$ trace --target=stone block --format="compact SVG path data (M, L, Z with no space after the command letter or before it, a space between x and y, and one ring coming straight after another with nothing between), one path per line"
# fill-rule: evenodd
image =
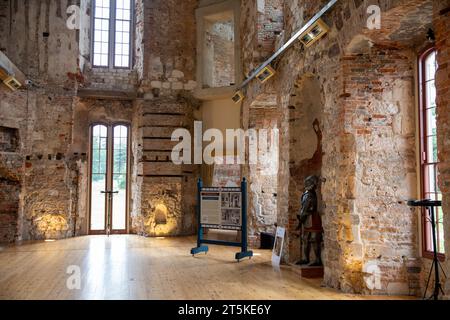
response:
M151 87L154 88L158 88L158 89L162 88L162 82L160 81L152 81L151 83Z
M184 73L181 71L177 70L173 70L172 73L172 77L175 78L179 79L184 78Z
M172 89L175 90L182 90L184 87L182 82L180 82L176 81L178 82L173 82L172 85Z

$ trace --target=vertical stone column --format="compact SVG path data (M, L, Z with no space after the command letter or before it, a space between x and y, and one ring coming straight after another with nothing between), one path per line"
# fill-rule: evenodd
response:
M338 205L338 213L342 213L338 233L338 239L346 244L343 254L345 279L342 285L344 290L366 293L379 293L397 295L410 293L410 277L407 266L410 261L404 258L417 259L417 240L418 220L405 202L417 195L416 185L415 132L414 118L415 107L412 83L414 76L411 67L415 62L412 52L405 50L393 50L375 46L370 53L345 57L344 70L346 89L343 113L345 130L341 140L341 149L342 155L340 189L338 196L343 200Z
M134 139L133 147L134 153L134 163L133 190L134 198L133 203L132 224L134 232L146 236L173 236L194 234L195 229L195 203L197 168L193 165L177 165L172 162L171 153L174 146L179 143L171 141L172 132L179 128L193 129L193 120L192 107L188 102L167 97L153 100L138 100L135 104L135 121L133 129Z

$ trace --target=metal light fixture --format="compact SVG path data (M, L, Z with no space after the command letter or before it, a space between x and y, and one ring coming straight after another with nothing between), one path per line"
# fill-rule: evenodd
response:
M233 102L236 104L240 103L245 97L243 93L241 92L243 91L237 91L232 98Z
M300 41L306 46L304 47L309 47L322 38L329 31L329 27L327 25L322 19L319 19L299 37Z
M8 71L6 68L2 67L0 67L0 79L7 87L13 91L17 91L22 85L16 78L16 77L9 72Z
M5 85L13 91L16 91L21 88L22 84L14 77L12 76L8 76L3 82Z
M267 66L258 73L256 77L262 83L264 83L274 76L276 72L270 65L268 66Z

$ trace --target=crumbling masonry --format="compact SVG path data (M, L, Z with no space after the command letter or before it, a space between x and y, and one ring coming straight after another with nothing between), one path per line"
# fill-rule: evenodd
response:
M0 89L0 242L67 238L88 234L89 128L93 123L128 123L132 130L129 219L129 233L147 236L179 236L195 234L196 181L204 171L201 166L187 165L177 166L171 162L172 132L178 127L193 131L194 120L202 120L206 100L230 99L239 80L244 79L322 7L327 1L244 0L240 5L240 19L218 24L206 31L209 40L202 49L214 59L214 72L209 79L198 79L198 42L196 9L227 1L201 0L135 0L133 68L126 70L92 68L91 61L91 0L56 0L48 1L0 0L0 50L31 83L14 93L2 85ZM263 156L258 166L245 165L231 172L249 179L249 237L256 246L261 232L273 232L276 224L288 228L283 262L292 263L300 257L296 218L304 178L313 174L321 176L320 209L324 224L324 243L325 285L349 292L372 294L421 294L430 262L422 257L421 214L407 206L407 200L420 198L417 71L418 56L429 45L426 34L429 29L434 29L439 68L436 81L438 113L439 182L443 197L445 240L446 251L450 253L450 38L450 1L434 0L375 1L382 11L381 30L367 29L369 0L341 0L322 18L331 29L326 36L310 48L305 48L298 42L275 61L276 76L264 84L254 81L246 88L238 125L244 129L279 128L279 154ZM81 29L68 29L66 8L71 5L81 6ZM367 286L367 266L378 267L381 287L374 288ZM233 56L233 43L240 43L240 57ZM220 86L207 95L198 92ZM163 203L167 210L163 213L157 206Z

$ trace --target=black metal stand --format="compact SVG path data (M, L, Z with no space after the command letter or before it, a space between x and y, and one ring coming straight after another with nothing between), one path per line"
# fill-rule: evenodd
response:
M433 272L434 271L435 282L433 294L427 299L432 300L439 300L440 294L445 295L445 293L442 287L440 276L440 269L446 279L447 277L443 268L439 260L438 253L436 231L436 225L435 208L443 206L441 201L424 200L422 201L409 201L408 205L415 207L422 207L428 209L432 230L433 252L433 262L428 278L426 287L424 293L423 298L425 301L428 290Z

